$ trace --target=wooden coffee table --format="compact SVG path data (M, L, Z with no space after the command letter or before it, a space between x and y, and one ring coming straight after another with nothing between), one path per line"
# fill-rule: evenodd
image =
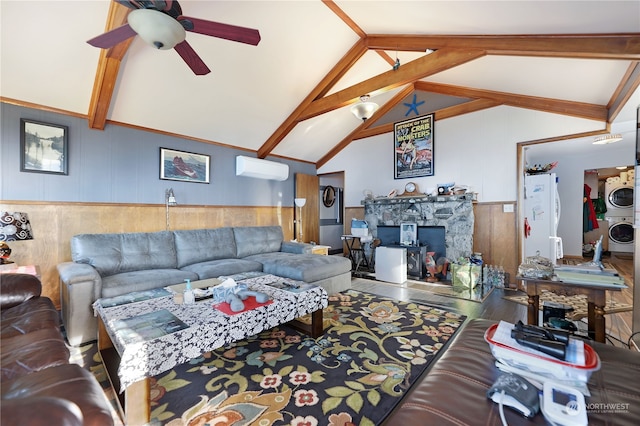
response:
M175 303L172 294L155 291L155 297L141 301L134 295L129 299L138 301L114 306L111 299L101 299L93 304L98 317L98 348L110 380L119 397L124 422L128 425L145 425L150 419L149 379L202 354L285 323L314 337L322 335L323 308L328 305L328 296L324 288L270 275L264 275L240 281L247 284L250 289L267 293L271 298L270 303L231 316L214 307L212 299L205 299L192 305L179 305ZM300 288L288 290L272 287L270 282L274 285L286 282ZM311 314L311 324L300 322L297 318Z

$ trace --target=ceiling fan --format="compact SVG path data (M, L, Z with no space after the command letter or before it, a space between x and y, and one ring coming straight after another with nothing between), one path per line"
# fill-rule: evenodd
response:
M110 48L136 35L140 36L145 42L161 50L175 49L196 75L205 75L211 71L185 39L187 31L257 46L261 38L258 30L184 16L177 0L113 0L120 4L134 10L130 12L127 18L128 23L87 41L91 46L102 48Z

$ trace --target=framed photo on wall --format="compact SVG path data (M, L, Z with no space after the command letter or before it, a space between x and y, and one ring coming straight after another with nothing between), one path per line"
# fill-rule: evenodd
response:
M434 113L401 122L394 123L394 178L397 179L430 176L434 175Z
M27 172L48 173L53 174L68 175L68 127L60 125L45 123L27 119L21 119L21 172Z
M210 155L199 154L165 148L160 148L160 179L200 183L210 183Z

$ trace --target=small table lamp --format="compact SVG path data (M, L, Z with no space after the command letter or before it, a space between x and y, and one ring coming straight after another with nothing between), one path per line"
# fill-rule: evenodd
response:
M11 253L11 250L6 241L33 240L33 235L30 223L27 214L22 212L7 212L5 211L0 213L0 264L14 263L8 260Z

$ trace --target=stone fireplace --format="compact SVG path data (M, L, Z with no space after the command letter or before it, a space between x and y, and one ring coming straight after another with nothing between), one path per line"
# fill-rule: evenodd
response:
M361 202L364 206L365 219L373 236L377 237L377 225L398 226L403 222L413 222L421 226L443 226L445 230L446 257L453 262L461 257L467 257L472 254L473 241L474 219L472 199L473 194L463 194L461 195L448 195L413 197L400 197L367 199Z

